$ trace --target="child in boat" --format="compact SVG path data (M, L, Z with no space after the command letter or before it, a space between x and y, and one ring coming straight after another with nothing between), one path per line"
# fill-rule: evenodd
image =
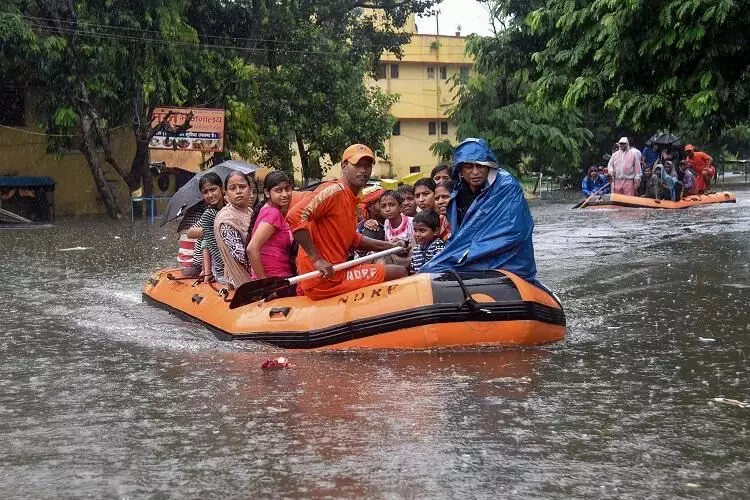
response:
M251 280L250 268L246 250L253 212L252 208L257 198L257 185L254 179L240 171L232 171L225 180L224 187L228 204L215 216L214 229L224 265L226 283L234 287L238 287Z
M387 191L380 197L380 210L385 220L384 224L385 236L385 240L389 242L394 243L399 240L408 242L410 245L414 244L413 222L413 218L402 214L401 209L402 199L401 195L394 191Z
M264 191L266 202L259 211L252 230L252 235L246 250L251 263L252 279L261 279L269 277L278 277L285 278L293 275L293 271L290 257L293 238L289 225L285 218L291 204L292 192L292 185L286 174L280 171L269 172L264 179Z
M179 224L177 230L179 237L177 260L184 276L198 276L201 270L200 264L197 268L194 265L194 258L196 251L199 256L199 263L203 263L200 250L196 248L196 238L192 238L188 235L188 231L199 221L202 214L206 208L205 200L201 201L188 209Z
M396 190L402 197L401 210L403 214L410 217L414 217L417 212L417 208L415 200L414 189L412 186L406 185L400 185Z
M414 188L415 198L419 210L428 210L437 211L435 200L435 196L436 184L431 178L422 178L415 182ZM439 215L440 223L439 237L444 241L450 237L451 233L450 225L445 215Z
M377 186L376 188L363 190L363 194L362 201L359 206L361 220L358 225L357 232L371 238L385 241L384 222L385 222L380 209L380 200L385 190Z
M193 267L200 270L200 275L204 282L216 281L223 282L224 266L214 233L214 223L217 213L224 207L224 196L221 179L216 173L210 172L201 177L199 184L199 189L207 207L199 220L188 231L188 236L197 239L193 257Z
M431 210L424 210L415 216L414 221L414 234L417 245L412 251L411 262L411 272L415 273L419 272L423 265L427 263L444 248L444 241L438 237L440 226L439 214Z

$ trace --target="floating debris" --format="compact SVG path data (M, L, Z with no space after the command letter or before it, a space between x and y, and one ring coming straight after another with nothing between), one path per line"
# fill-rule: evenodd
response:
M721 397L717 397L712 399L715 402L727 404L735 406L742 408L750 408L750 402L746 402L733 399L729 399Z
M261 366L262 369L277 369L288 368L292 367L287 358L283 357L277 357L270 359L266 360Z

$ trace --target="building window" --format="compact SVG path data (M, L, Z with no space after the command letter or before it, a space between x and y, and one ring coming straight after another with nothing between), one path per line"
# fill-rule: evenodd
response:
M392 131L392 135L395 136L399 136L400 134L400 121L397 121L393 126Z
M447 121L444 121L440 122L440 134L443 135L447 135L448 133L448 123Z
M428 122L428 135L436 135L436 122L432 121Z
M459 76L460 80L463 84L468 82L469 74L469 67L463 66L459 68Z
M0 125L22 127L26 125L25 119L26 97L24 89L12 88L6 88L0 87L0 102L2 102L2 106L0 106Z
M435 68L433 67L427 67L427 79L434 79L435 77Z
M440 79L445 80L447 79L447 66L441 66L440 69Z
M419 166L410 166L409 169L409 173L420 173L421 171L421 167Z
M390 66L390 75L391 79L398 79L399 77L399 65L394 63L393 62Z
M386 65L382 63L378 63L376 69L376 79L379 80L386 79Z

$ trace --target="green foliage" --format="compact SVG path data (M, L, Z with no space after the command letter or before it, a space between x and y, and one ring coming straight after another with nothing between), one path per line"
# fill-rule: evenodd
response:
M637 131L649 131L662 128L676 130L688 122L692 134L716 140L723 131L747 121L750 107L750 94L746 90L750 76L750 54L746 32L750 17L747 2L732 0L648 0L575 2L566 0L548 0L527 16L526 21L535 34L547 40L545 46L535 52L533 58L540 72L533 82L531 96L534 103L554 103L568 109L578 109L593 102L604 102L607 109L616 113L617 123Z
M365 142L380 152L394 122L388 111L394 98L364 83L384 49L398 54L410 36L401 30L409 14L427 12L435 0L418 0L409 2L373 0L366 5L358 0L246 0L240 1L134 0L116 3L109 0L82 0L75 2L30 2L26 0L9 0L0 7L0 69L11 83L33 82L39 105L34 115L52 134L70 134L69 138L50 137L49 144L63 148L104 148L104 158L134 189L143 181L145 192L150 188L147 147L151 136L150 111L155 106L217 107L227 109L226 147L248 158L291 171L292 142L299 146L305 177L320 177L319 158L329 155L334 162L350 142ZM130 125L136 140L136 152L129 169L119 165L107 147L110 127ZM101 172L97 155L86 155L95 177ZM366 13L362 7L374 7L378 16Z
M560 173L580 168L582 147L587 145L592 136L589 130L583 126L582 113L576 110L564 110L560 104L552 103L533 107L526 101L530 81L538 76L529 55L544 47L544 39L532 33L524 21L531 8L542 2L491 1L491 11L496 23L503 24L504 28L492 37L470 37L466 49L475 59L475 72L466 84L459 87L458 100L451 118L458 124L458 137L484 137L492 147L500 152L504 166L520 174L542 170Z
M455 147L449 140L445 139L444 140L434 143L429 147L430 151L442 161L449 161L452 156L453 150Z
M408 41L409 35L399 31L410 13L424 12L434 2L372 2L379 7L378 19L359 8L361 2L336 0L267 2L254 0L248 7L216 0L193 4L189 13L202 38L216 44L245 42L241 57L253 70L252 80L237 95L247 103L256 122L257 142L252 145L252 159L290 172L292 161L291 144L296 144L302 165L304 178L320 178L323 174L319 160L327 155L335 163L347 145L363 141L380 153L395 121L388 112L394 98L365 83L366 75L371 74L383 50L399 53L402 44Z

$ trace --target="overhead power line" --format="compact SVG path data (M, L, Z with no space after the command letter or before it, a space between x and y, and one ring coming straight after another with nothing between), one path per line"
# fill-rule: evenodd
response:
M165 39L160 31L78 21L57 20L50 18L7 13L0 13L0 23L4 18L15 17L27 21L30 27L35 28L50 34L58 32L96 38L137 42L144 42L168 45L199 47L214 49L233 50L247 52L267 52L266 48L210 43ZM207 39L253 42L260 42L287 45L309 45L311 42L290 40L261 38L251 38L198 34L199 39ZM279 51L289 53L324 55L340 54L340 52L324 51L309 49L279 49ZM464 55L463 50L454 52L442 50L441 55ZM84 27L92 27L107 30L121 31L125 33L95 31ZM66 25L61 27L47 24L46 23L59 22ZM138 34L153 36L135 36Z

